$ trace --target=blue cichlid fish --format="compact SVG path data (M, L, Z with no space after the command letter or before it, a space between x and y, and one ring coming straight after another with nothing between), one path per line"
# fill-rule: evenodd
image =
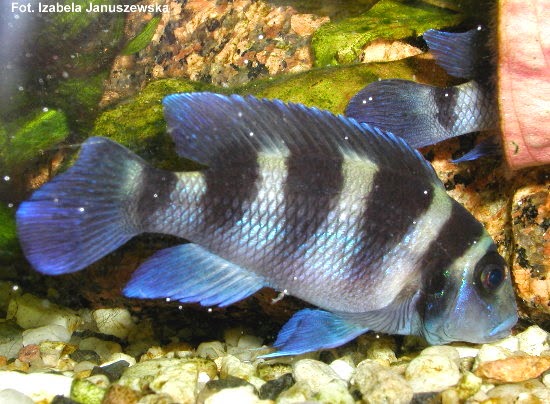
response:
M423 335L432 345L454 341L487 342L506 336L517 320L514 294L507 266L481 224L459 204L449 197L430 165L401 139L348 118L296 104L206 93L175 94L164 98L164 110L169 130L179 155L208 166L203 171L174 173L156 169L122 146L102 137L88 138L75 165L35 192L17 211L18 232L25 255L37 270L50 275L77 271L99 259L142 232L164 233L187 238L191 243L161 250L140 266L123 292L129 297L148 298L168 297L184 302L226 306L245 298L265 286L296 296L320 308L299 310L284 326L273 346L278 350L264 357L294 354L341 345L368 330L389 333Z
M403 138L414 148L432 145L447 139L472 132L497 128L498 124L497 104L494 87L494 81L490 76L494 71L489 56L487 31L484 27L479 27L463 33L453 33L434 30L429 30L422 35L437 63L450 75L471 80L459 85L442 88L399 79L382 80L368 85L351 99L344 114L359 121L373 125L383 130L389 131ZM472 160L482 156L498 154L499 148L498 142L490 138L456 161L457 162Z

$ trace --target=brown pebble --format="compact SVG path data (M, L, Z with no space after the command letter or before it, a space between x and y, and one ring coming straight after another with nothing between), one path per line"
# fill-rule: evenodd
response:
M37 361L40 357L40 348L38 345L34 344L30 344L21 348L18 354L18 358L21 362L30 363Z
M8 361L7 357L3 356L0 356L0 367L6 366L7 365L7 361Z
M138 394L133 390L128 387L122 385L116 384L112 384L106 393L102 401L102 404L132 404L137 403L138 399Z
M526 356L517 356L483 363L479 365L475 373L478 376L500 382L520 382L539 377L545 371L550 368L550 357Z

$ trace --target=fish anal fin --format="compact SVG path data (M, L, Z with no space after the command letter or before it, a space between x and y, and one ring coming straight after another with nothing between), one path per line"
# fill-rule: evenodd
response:
M184 244L162 250L158 252L140 266L124 289L124 294L129 297L142 298L168 298L186 303L197 302L204 306L226 306L250 296L265 285L263 279L254 273L244 269L218 256L195 244Z

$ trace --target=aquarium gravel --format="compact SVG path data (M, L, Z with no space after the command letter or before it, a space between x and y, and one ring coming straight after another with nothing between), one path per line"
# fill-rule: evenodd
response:
M341 348L265 361L256 357L270 351L259 336L251 335L240 328L227 329L221 341L205 341L195 346L178 338L165 345L155 339L155 323L123 308L110 308L73 310L29 294L14 293L6 308L7 315L0 323L0 402L5 403L174 403L292 403L307 402L330 403L406 403L417 402L470 403L537 403L550 402L550 350L548 333L537 326L532 326L517 334L495 343L481 345L459 344L426 347L420 339L410 337L400 338L368 333Z

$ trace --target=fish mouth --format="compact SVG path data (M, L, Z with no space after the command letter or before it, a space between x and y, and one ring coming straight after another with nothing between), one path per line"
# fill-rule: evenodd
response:
M507 337L510 333L512 327L516 324L518 319L517 315L512 315L504 321L492 329L490 333L489 332L489 337L496 339Z

